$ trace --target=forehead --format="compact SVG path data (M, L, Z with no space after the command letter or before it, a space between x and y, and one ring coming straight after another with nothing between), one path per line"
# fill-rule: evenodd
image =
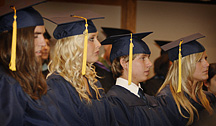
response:
M98 35L98 32L94 32L93 33L89 33L88 32L89 36L94 36Z
M149 57L150 55L151 54L146 54L143 53L139 54L135 54L140 57L144 56L145 57Z
M34 32L37 33L45 33L45 27L43 26L36 26Z

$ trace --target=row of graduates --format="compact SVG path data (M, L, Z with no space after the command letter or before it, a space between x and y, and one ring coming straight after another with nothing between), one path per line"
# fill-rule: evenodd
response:
M186 125L190 125L197 121L200 112L206 111L210 114L214 112L215 100L215 95L202 91L202 81L208 79L208 63L206 60L205 48L195 40L205 36L198 33L174 41L161 48L168 50L170 59L173 63L169 71L165 81L156 97L145 94L140 87L140 82L146 81L152 62L148 59L151 53L148 46L142 39L153 32L138 33L110 36L101 43L97 40L98 32L92 20L103 18L92 12L74 12L73 14L78 16L67 15L60 17L51 17L47 18L58 25L55 29L53 35L57 40L52 60L49 67L50 73L45 81L43 77L39 60L41 47L45 44L43 35L45 30L42 16L34 9L31 6L39 2L30 0L28 5L12 4L15 6L14 11L4 12L0 18L0 50L1 50L0 63L0 125L42 125L51 126L55 125L94 126L116 126L120 125L125 126L134 126L145 125L150 126L163 125L170 126L177 125L181 126ZM93 63L97 61L101 44L112 44L112 48L110 56L113 74L116 79L116 83L106 95L100 83L96 78L97 74L94 68ZM179 43L182 39L181 52L182 80L178 85L179 49ZM16 15L17 31L16 52L14 53L14 42L12 39L16 30L12 24ZM180 84L182 91L177 91ZM12 59L15 53L15 63ZM16 12L15 8L19 8ZM130 51L132 55L128 55ZM1 10L6 8L2 7Z

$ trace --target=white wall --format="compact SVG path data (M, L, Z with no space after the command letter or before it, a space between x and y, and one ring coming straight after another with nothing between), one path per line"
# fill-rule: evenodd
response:
M155 44L154 40L176 40L182 37L195 33L199 32L206 36L205 38L197 40L202 44L203 44L207 51L209 63L216 62L215 52L216 54L216 5L199 4L179 3L166 2L148 1L138 1L137 8L137 14L136 31L138 32L149 31L153 31L154 33L148 36L144 39L150 47L151 51L152 51L151 60L153 62L155 58L159 57L160 50ZM154 75L153 74L153 70L151 70L150 76Z

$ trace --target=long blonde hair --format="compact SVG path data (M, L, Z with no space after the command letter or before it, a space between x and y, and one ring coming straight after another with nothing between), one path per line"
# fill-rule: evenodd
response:
M170 85L170 89L174 99L177 105L179 113L185 118L188 118L189 120L187 124L188 125L192 124L194 120L194 111L197 115L199 119L199 115L197 109L192 105L188 99L184 94L185 93L187 93L191 98L192 96L192 91L193 93L192 85L194 85L193 73L195 72L196 66L196 62L198 62L201 58L203 54L203 52L200 53L197 53L186 56L182 58L182 88L180 93L175 93L177 92L178 84L178 60L175 60L171 66L169 70L166 78L165 81L161 87L158 92L160 92L165 86L169 84ZM200 101L202 106L211 114L213 111L210 105L208 100L202 90L203 82L197 82L196 85L195 90L195 94ZM189 113L189 117L187 117L184 115L183 114L180 107L182 107Z
M50 75L55 72L56 72L66 80L75 88L79 95L81 100L83 99L87 101L88 103L92 103L87 92L87 90L85 86L84 79L86 77L87 78L89 83L92 88L96 93L96 96L98 100L100 96L99 92L99 88L94 84L97 82L95 69L92 64L93 63L87 63L85 77L81 73L82 69L82 61L83 51L84 35L74 35L76 36L72 36L64 38L58 40L55 46L53 57L52 61L50 62L49 67Z

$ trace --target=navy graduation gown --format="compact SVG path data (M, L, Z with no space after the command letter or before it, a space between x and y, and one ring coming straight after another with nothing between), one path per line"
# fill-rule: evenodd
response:
M25 125L38 126L51 126L55 125L55 123L45 106L45 104L40 100L34 100L30 98L28 94L25 93L20 85L15 79L8 75L6 73L3 68L3 67L0 66L0 125L3 126L9 125L12 126L21 126ZM50 106L52 106L51 103Z
M133 94L128 90L120 86L116 85L114 85L109 91L107 94L111 103L119 107L115 109L118 111L114 111L116 115L117 120L119 124L119 125L136 126L162 126L170 126L172 125L166 115L166 114L161 107L156 99L152 96L145 94L145 99L140 98ZM119 117L120 113L122 116L123 117ZM121 109L122 111L119 110Z
M67 81L62 77L56 73L55 73L48 77L47 82L47 83L51 90L47 93L59 107L62 114L66 120L70 125L77 126L113 126L118 125L115 119L115 116L111 107L107 99L102 92L100 92L101 96L100 100L97 100L96 97L94 90L90 87L90 90L94 97L90 97L92 103L90 104L85 103L85 101L80 99L79 95L75 88ZM101 84L96 83L99 85Z
M160 106L162 106L165 111L167 116L173 125L178 126L183 126L187 124L188 120L188 119L181 116L179 112L176 104L173 97L171 92L170 89L169 85L168 84L164 89L162 89L160 93L157 96L158 100L160 104ZM186 96L191 103L197 110L199 114L202 113L200 117L202 118L202 115L206 114L204 107L199 103L195 101L191 98L185 93ZM203 92L205 93L207 97L210 102L211 106L215 106L215 97L211 94L207 92ZM194 121L193 123L199 124L199 121L196 114L194 116ZM189 116L185 109L181 108L182 113L186 116Z

